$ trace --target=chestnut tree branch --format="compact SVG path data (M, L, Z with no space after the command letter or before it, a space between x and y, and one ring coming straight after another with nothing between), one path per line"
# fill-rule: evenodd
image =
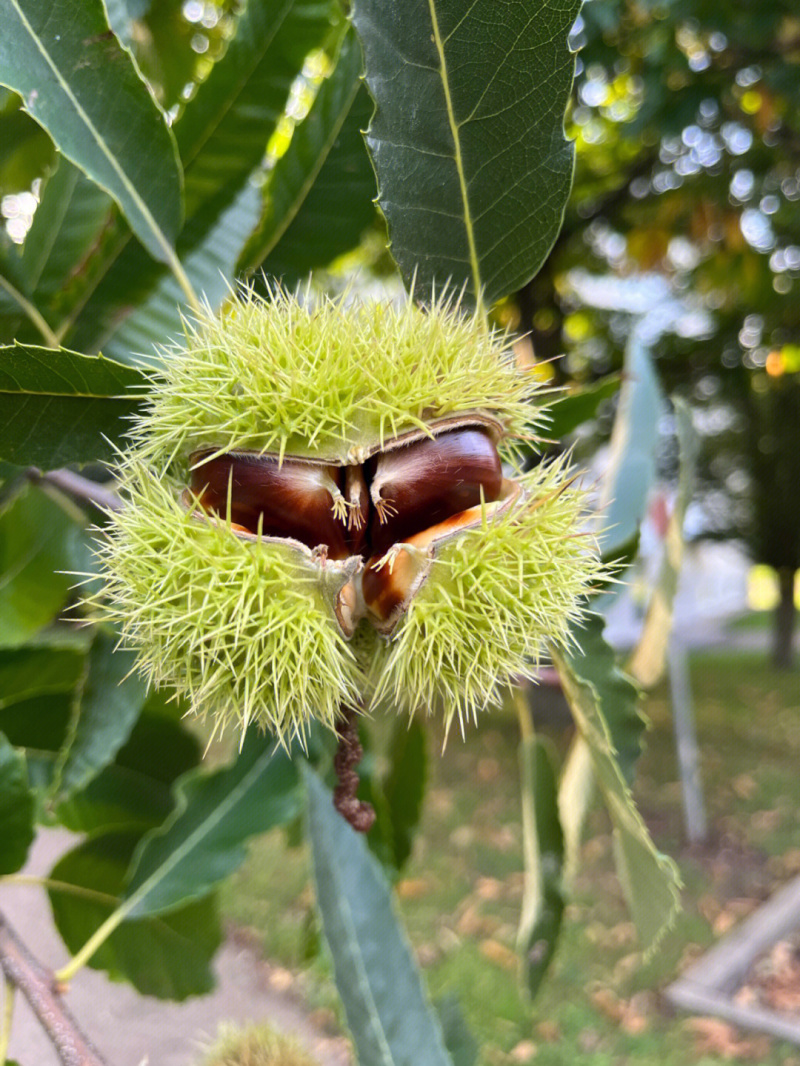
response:
M105 1062L81 1031L77 1023L63 1003L53 974L38 962L25 946L0 911L0 968L7 983L22 993L48 1035L64 1066L106 1066Z
M54 470L44 473L32 466L26 472L29 479L34 482L42 481L50 484L71 496L93 504L101 509L113 511L120 510L124 505L123 501L116 493L102 485L67 469Z

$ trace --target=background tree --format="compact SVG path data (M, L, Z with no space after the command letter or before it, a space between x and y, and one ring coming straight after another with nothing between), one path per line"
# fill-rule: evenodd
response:
M517 296L522 327L531 331L537 353L546 358L568 349L570 358L554 367L556 375L586 382L619 365L627 328L625 319L583 307L565 281L570 269L581 267L597 272L659 271L671 278L676 292L699 300L712 314L705 337L664 337L657 347L659 372L668 390L683 394L704 411L698 425L705 441L700 471L713 533L743 538L754 559L776 569L781 597L775 616L774 661L786 666L791 650L794 576L800 564L800 518L796 487L798 361L800 238L797 203L800 198L800 18L795 4L778 2L765 9L731 3L588 1L572 39L581 50L570 128L577 142L577 173L565 223L544 270Z

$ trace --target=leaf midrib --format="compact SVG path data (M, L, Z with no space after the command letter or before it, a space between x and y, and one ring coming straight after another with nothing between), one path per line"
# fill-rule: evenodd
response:
M480 268L467 186L464 171L459 124L456 118L451 95L444 44L439 27L435 4L435 0L428 0L428 4L432 26L434 42L440 62L440 71L445 101L445 106L454 146L454 158L464 212L464 222L469 254L469 261L472 274L477 307L482 308Z
M140 211L151 230L158 244L162 249L168 262L174 258L173 248L147 206L129 180L125 172L120 166L96 128L65 81L50 55L42 45L22 10L17 0L10 0L11 5L16 11L24 28L52 72L64 94L86 126L96 143Z
M61 392L23 388L16 389L0 388L0 396L24 397L26 396L58 399L107 400L137 402L140 398L135 395L123 393L106 393L65 391Z
M196 843L208 835L230 811L251 786L253 780L258 778L263 769L264 762L269 763L277 750L273 747L261 755L241 780L227 795L225 799L171 854L131 895L126 897L119 910L124 920L147 896L195 847ZM188 802L185 791L181 791L179 801L170 823L163 830L148 837L153 840L166 836L186 811ZM132 880L142 856L146 853L147 838L144 838L137 862L132 872Z

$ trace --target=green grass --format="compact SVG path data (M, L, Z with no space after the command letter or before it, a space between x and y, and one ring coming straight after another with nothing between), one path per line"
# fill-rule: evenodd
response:
M774 612L770 610L753 610L732 621L728 627L729 631L734 632L768 632L772 630Z
M532 1005L526 1003L517 986L513 950L522 889L521 842L516 752L518 732L515 720L504 712L488 717L462 741L454 736L442 757L437 730L431 734L431 776L422 827L410 862L398 887L401 911L433 996L455 993L481 1046L481 1066L534 1062L538 1066L706 1066L727 1061L723 1053L733 1049L741 1059L769 1066L800 1066L800 1049L746 1035L739 1044L707 1043L690 1018L670 1016L659 1002L659 990L718 936L800 868L800 845L797 832L797 769L800 764L800 679L797 673L773 674L762 656L740 653L699 655L692 661L692 683L711 836L708 848L688 849L683 843L681 803L667 693L661 688L647 703L652 726L637 778L636 797L659 847L678 859L686 885L684 913L653 960L643 961L613 870L608 819L599 807L592 812L581 867L559 951L541 993ZM267 956L306 973L302 984L313 1005L334 1010L336 998L324 959L306 960L316 938L306 847L287 848L283 834L276 833L257 841L246 864L225 890L227 917L258 932ZM562 751L569 740L568 727L548 729ZM387 731L376 722L378 737Z

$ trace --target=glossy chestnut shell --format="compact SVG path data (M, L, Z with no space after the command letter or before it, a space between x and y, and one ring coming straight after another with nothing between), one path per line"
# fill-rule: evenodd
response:
M186 504L230 520L237 535L289 539L312 550L324 562L345 561L355 585L341 588L336 612L343 629L352 632L359 618L368 613L379 628L389 631L418 586L432 542L481 521L482 510L504 496L504 481L494 428L480 423L446 427L433 436L393 441L361 465L339 466L244 452L217 453L201 452L192 456L190 491L184 497Z

